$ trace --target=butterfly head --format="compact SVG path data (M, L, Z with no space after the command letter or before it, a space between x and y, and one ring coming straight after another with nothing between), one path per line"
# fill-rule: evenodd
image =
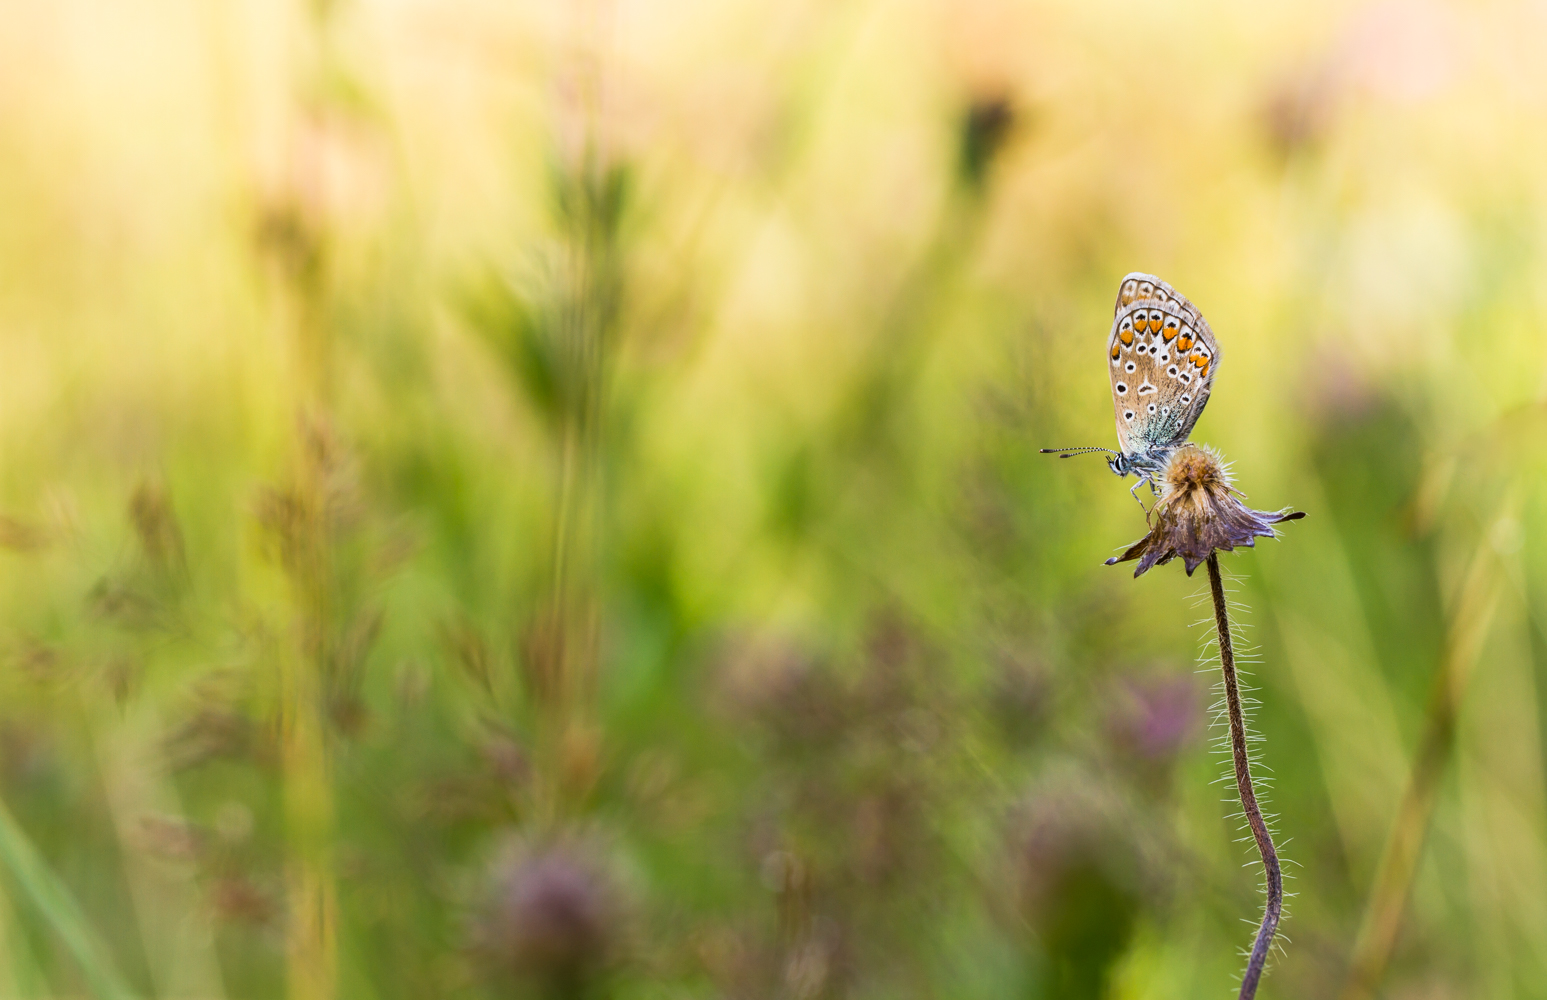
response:
M1125 477L1132 471L1132 467L1126 455L1120 452L1115 452L1108 459L1109 468L1120 477Z

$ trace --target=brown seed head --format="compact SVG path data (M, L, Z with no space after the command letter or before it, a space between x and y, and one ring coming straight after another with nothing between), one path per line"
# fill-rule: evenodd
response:
M1232 484L1226 467L1217 454L1198 446L1189 444L1174 452L1164 474L1164 495L1188 502L1197 502L1195 494L1214 496L1230 489Z
M1225 464L1216 452L1188 443L1173 452L1161 479L1162 497L1152 512L1150 532L1121 555L1108 560L1107 565L1135 559L1140 560L1134 576L1181 555L1189 575L1216 550L1230 551L1238 545L1252 546L1256 537L1277 537L1273 525L1305 516L1288 508L1275 512L1254 511L1240 502Z

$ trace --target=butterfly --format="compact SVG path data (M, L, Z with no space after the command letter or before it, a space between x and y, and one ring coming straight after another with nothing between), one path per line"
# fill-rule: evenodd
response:
M1065 458L1096 451L1109 453L1108 466L1121 478L1133 473L1138 479L1130 491L1138 501L1136 490L1147 481L1154 493L1157 478L1163 474L1170 453L1185 442L1207 403L1221 360L1220 349L1201 311L1169 284L1150 274L1134 272L1125 276L1120 285L1106 349L1120 451L1097 447L1040 449Z

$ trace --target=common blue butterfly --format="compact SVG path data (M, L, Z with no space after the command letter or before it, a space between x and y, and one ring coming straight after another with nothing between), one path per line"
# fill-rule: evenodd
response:
M1122 478L1132 473L1138 478L1130 492L1149 481L1152 491L1170 453L1185 442L1206 404L1221 361L1220 350L1211 329L1199 310L1169 284L1150 274L1132 272L1121 281L1106 349L1120 451L1098 447L1041 449L1064 457L1096 451L1109 452L1108 466Z

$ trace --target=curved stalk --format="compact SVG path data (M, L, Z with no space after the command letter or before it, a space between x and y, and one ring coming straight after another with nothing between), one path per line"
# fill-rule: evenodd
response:
M1241 803L1263 862L1267 893L1265 913L1254 943L1239 994L1239 1000L1250 1000L1255 996L1282 912L1283 891L1280 865L1272 839L1258 804L1252 780L1226 601L1216 554L1211 552L1207 562L1224 684L1235 780Z

